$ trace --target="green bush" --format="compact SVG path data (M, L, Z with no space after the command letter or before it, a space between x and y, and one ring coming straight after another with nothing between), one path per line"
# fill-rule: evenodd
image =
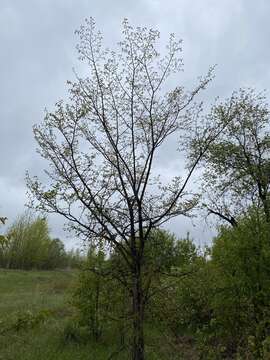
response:
M73 342L74 343L80 344L84 344L88 342L90 337L89 328L86 326L81 326L76 319L70 319L66 324L63 330L63 334L64 342L67 343Z
M119 326L124 316L126 298L124 296L124 291L115 278L113 273L111 260L105 259L105 255L102 251L96 252L90 250L87 260L81 270L78 277L78 281L73 294L72 304L77 308L80 324L89 328L91 333L95 340L98 340L102 335L105 329L114 326Z
M225 226L221 227L209 255L204 258L198 258L192 265L196 264L196 271L188 276L181 279L168 289L166 296L162 295L159 300L161 314L163 310L166 324L176 336L189 335L194 338L203 359L217 359L222 358L237 359L265 359L268 345L268 338L270 334L270 257L269 226L258 212L251 211L248 217L239 220L239 225L235 228Z

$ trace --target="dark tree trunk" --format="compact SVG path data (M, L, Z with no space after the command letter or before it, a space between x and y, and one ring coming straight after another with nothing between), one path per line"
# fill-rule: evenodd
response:
M133 332L132 337L133 335L132 354L132 360L145 360L144 353L144 303L143 292L142 281L141 277L140 266L136 266L136 273L134 274L133 285L133 309L132 307L133 313Z
M261 200L263 201L263 205L265 216L266 222L269 223L270 223L270 212L268 200L266 196Z
M94 336L96 341L98 341L101 335L101 329L99 317L99 307L100 289L100 279L98 278L97 280L95 298L95 306L94 323Z

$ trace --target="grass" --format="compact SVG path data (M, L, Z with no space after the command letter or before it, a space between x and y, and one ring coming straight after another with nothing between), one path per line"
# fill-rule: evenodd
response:
M117 344L114 333L109 333L100 342L96 343L90 340L82 343L77 343L73 341L65 341L64 335L66 326L71 320L74 314L74 310L69 303L72 288L76 273L68 271L28 271L0 270L0 292L1 296L0 307L0 360L108 360L111 354L115 352L113 359L125 360L130 358L126 351L117 353ZM147 360L168 360L195 359L188 348L186 353L183 347L172 346L172 342L163 334L156 329L152 329L147 326L146 333L146 344ZM41 321L35 321L41 317Z
M70 286L72 278L74 278L74 274L70 272L56 271L30 271L0 270L0 292L1 296L0 309L0 318L2 319L10 316L10 314L17 312L22 312L30 309L33 311L37 311L45 308L53 310L64 305L66 298L65 293L68 287Z

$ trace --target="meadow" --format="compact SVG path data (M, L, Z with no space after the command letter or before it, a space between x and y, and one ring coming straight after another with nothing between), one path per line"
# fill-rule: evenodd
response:
M70 293L75 276L73 272L65 271L26 271L10 270L12 271L0 270L0 290L1 294L0 311L1 326L0 345L0 360L45 360L59 359L63 360L84 359L105 359L107 355L104 346L96 347L92 344L86 344L82 346L75 343L68 344L64 337L64 331L66 323L72 316L73 312L69 302Z
M118 344L114 342L113 332L109 333L98 342L91 341L91 337L86 334L81 334L80 338L73 338L67 330L75 315L75 311L70 303L71 295L76 277L76 271L33 271L11 270L0 270L0 291L1 295L0 308L0 360L87 360L130 359L125 351L118 352ZM148 345L146 349L148 359L152 360L157 359L162 360L190 359L195 358L188 345L172 343L166 335L147 326L146 333Z

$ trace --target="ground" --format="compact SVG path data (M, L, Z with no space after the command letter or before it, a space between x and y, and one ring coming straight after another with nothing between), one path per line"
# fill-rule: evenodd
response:
M70 303L71 294L73 285L76 280L76 271L32 271L0 270L0 292L1 296L0 307L0 360L87 360L130 359L125 352L116 353L117 345L113 340L113 334L97 343L90 340L84 341L77 341L67 338L67 329L74 316L74 310ZM147 360L169 360L192 359L193 355L188 348L186 353L183 348L175 344L154 329L147 329ZM114 357L109 357L114 353Z

